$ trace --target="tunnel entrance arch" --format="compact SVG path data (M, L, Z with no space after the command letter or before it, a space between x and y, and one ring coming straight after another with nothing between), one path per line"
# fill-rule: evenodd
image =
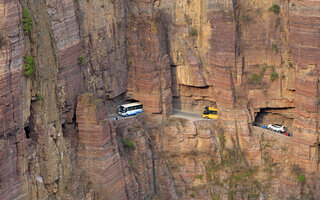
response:
M294 107L278 108L272 108L269 107L265 108L261 108L260 111L255 114L255 118L254 123L255 126L263 127L263 126L267 127L268 124L280 124L285 126L288 131L292 133L292 126L294 118Z

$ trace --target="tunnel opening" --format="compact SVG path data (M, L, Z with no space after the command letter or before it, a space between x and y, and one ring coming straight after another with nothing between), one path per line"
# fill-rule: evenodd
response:
M256 113L254 124L256 126L263 127L263 126L267 127L269 123L270 124L277 124L285 126L286 130L291 133L292 133L292 126L294 118L294 108L292 107L288 107L284 108L261 108L259 112Z
M29 126L25 126L27 127L24 127L25 135L27 139L31 139L30 138L31 131Z

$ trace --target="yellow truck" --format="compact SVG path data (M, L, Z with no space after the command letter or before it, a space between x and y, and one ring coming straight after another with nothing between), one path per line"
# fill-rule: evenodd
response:
M218 110L212 107L207 106L205 107L204 107L202 115L203 118L212 119L218 119Z

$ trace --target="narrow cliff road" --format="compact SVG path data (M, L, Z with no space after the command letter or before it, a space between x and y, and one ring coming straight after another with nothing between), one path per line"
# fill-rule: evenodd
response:
M210 120L212 119L208 119L202 118L202 116L201 112L189 112L178 110L173 110L173 112L172 116L175 117L184 118L192 121L205 120Z
M192 121L207 120L211 120L213 119L208 119L202 118L202 116L201 112L190 112L178 110L173 110L172 117L184 118ZM117 117L117 121L118 120L128 119L136 117L136 115L128 116L129 117L124 117L120 116L115 113L111 114L109 114L108 117L111 120L115 120L115 117Z

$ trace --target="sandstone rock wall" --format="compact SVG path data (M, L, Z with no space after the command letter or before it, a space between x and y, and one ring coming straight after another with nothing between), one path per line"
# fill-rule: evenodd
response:
M154 10L154 1L133 1L128 3L129 7L127 21L128 19L127 44L127 50L128 58L127 62L129 66L128 77L128 98L130 98L141 101L144 105L145 111L153 113L161 113L165 115L170 115L172 108L171 75L168 47L168 27L171 20L165 10Z
M128 70L126 54L126 39L127 19L126 6L125 1L102 0L104 1L81 1L77 2L73 5L77 11L77 15L79 22L80 31L77 33L82 37L83 54L85 57L87 65L85 66L84 71L85 79L84 86L88 91L97 93L99 97L103 98L112 99L120 95L125 92L128 78Z
M320 62L319 55L319 41L320 35L316 32L319 28L318 22L320 18L319 14L320 6L319 2L313 1L304 1L302 2L292 2L296 6L291 6L290 13L291 16L290 25L291 34L290 35L292 54L292 58L295 64L296 74L296 80L295 84L296 89L295 100L296 109L294 121L294 136L293 138L294 154L297 165L298 164L309 172L311 172L318 167L319 153L318 155L319 129L319 71Z
M319 87L319 10L320 4L314 0L271 1L263 0L250 1L246 0L160 1L143 0L123 1L106 0L100 1L22 1L0 1L0 161L0 199L82 199L86 198L143 199L160 198L164 199L213 198L232 198L244 199L251 197L289 198L291 194L306 199L313 196L317 197L319 152ZM170 115L172 108L200 112L203 105L212 105L219 109L219 123L193 122L178 119L159 123L151 120L119 122L115 131L111 122L103 121L108 113L115 112L115 106L123 102L125 98L138 100L143 103L146 112ZM253 127L257 113L265 109L294 109L293 137L280 139L266 134ZM29 37L22 32L21 16L23 8L28 8L32 17L33 29ZM23 73L23 55L33 56L36 68L35 75L28 79ZM100 111L107 109L105 113L98 111L94 104L85 104L78 96L84 92L90 92L95 98ZM127 150L121 139L134 140L135 150ZM273 4L279 5L280 13L268 10ZM307 181L297 182L298 175L307 175ZM279 192L287 188L291 191L284 195ZM264 189L259 188L254 181L260 182ZM281 177L274 181L271 176ZM79 56L85 60L79 62ZM259 167L256 172L253 166ZM223 128L223 138L220 133Z
M23 33L19 26L19 14L21 11L21 7L18 1L0 1L1 18L0 23L0 153L0 199L23 199L27 198L26 176L24 175L26 166L24 160L25 137L23 128L30 114L29 105L30 107L30 95L27 91L30 87L30 82L24 76L23 67L22 65L23 59L22 59L24 47L23 38Z
M103 107L103 102L100 102L91 95L87 94L83 94L79 99L77 106L77 120L78 126L79 144L77 148L77 155L78 165L82 173L85 174L91 184L91 189L93 189L95 198L100 199L127 199L123 167L121 161L118 149L115 132L111 122L105 119L106 113Z

